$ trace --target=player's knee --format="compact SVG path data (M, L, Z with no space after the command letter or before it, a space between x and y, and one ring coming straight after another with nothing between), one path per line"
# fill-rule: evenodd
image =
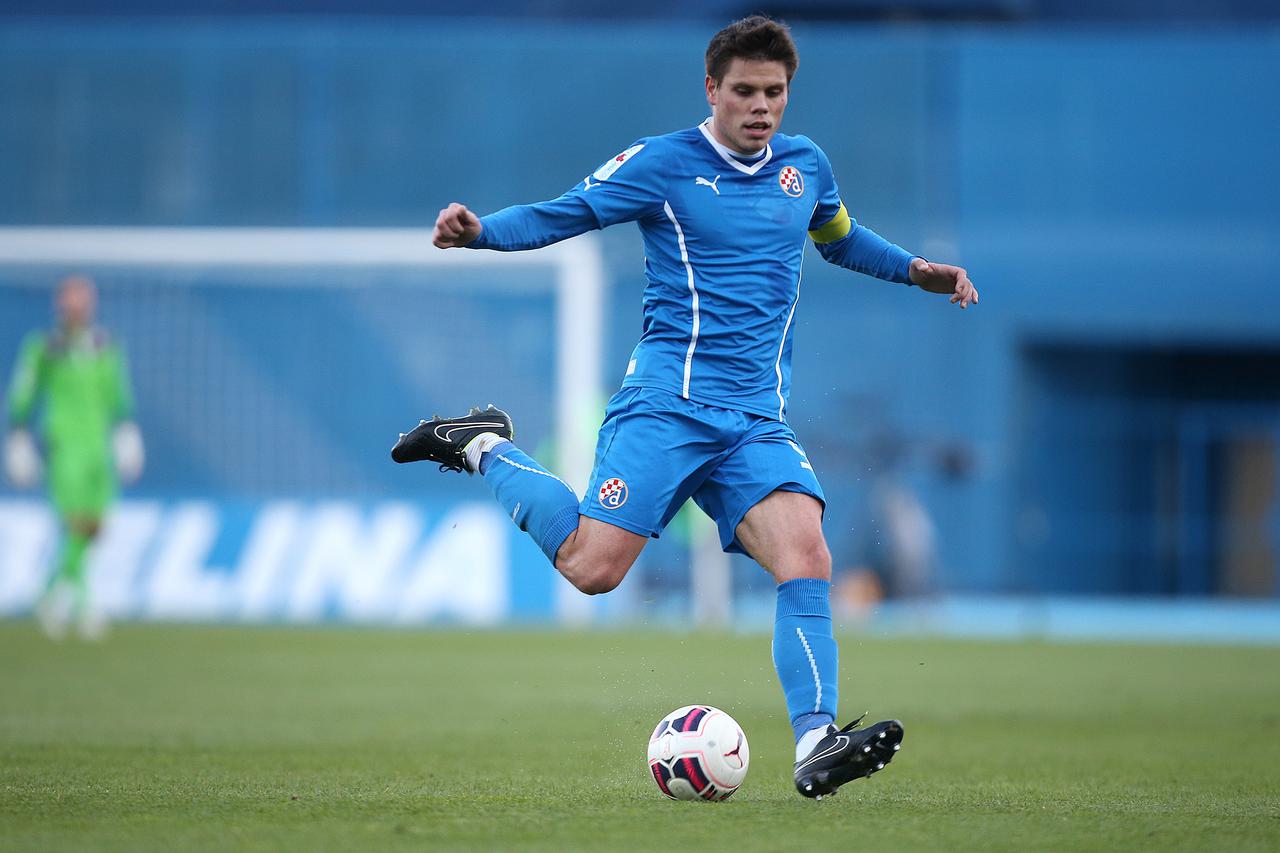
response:
M813 578L830 581L832 574L832 557L824 540L819 537L814 540L799 543L778 568L775 574L779 582L800 578Z
M832 558L829 550L823 538L819 538L805 545L798 556L798 564L802 571L804 577L818 578L829 580L832 572Z
M579 578L575 585L582 592L588 595L597 595L607 593L617 588L625 574L612 571L607 567Z
M100 530L100 520L89 517L74 517L67 521L67 528L72 534L92 539L96 537Z
M810 550L808 561L809 565L814 574L810 576L830 581L832 574L832 558L826 543L821 539Z
M631 562L613 557L593 555L589 554L570 554L558 561L557 566L565 577L580 591L589 595L595 595L607 593L617 588L630 568Z
M617 588L630 568L630 564L623 565L619 560L602 560L586 568L575 584L579 590L588 595L595 595L607 593Z

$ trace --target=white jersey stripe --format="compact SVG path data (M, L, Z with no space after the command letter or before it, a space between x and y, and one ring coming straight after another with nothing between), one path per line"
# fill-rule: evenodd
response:
M783 378L781 368L781 362L789 329L792 322L799 298L803 272L803 256L802 256L798 273L796 292L781 338L777 358L775 362L775 371L777 378L777 384L776 391L779 402L778 417L779 422L784 420L785 399L782 393Z
M684 368L682 396L688 400L690 395L690 383L692 359L696 348L700 324L699 299L692 268L689 259L683 231L668 201L664 201L664 210L675 229L681 258L686 270L688 286L691 294L692 326L690 340L686 356Z

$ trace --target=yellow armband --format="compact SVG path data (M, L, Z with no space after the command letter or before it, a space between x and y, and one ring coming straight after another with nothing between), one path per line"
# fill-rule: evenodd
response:
M838 241L850 233L852 226L851 220L845 207L842 203L837 213L829 222L817 229L809 231L809 235L815 244L824 244Z

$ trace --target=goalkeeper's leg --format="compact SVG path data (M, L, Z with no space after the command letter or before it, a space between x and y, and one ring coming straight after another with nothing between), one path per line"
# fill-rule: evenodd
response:
M69 622L73 615L86 613L89 593L85 569L86 556L97 530L97 521L80 518L64 519L62 537L53 570L50 574L44 591L36 607L36 615L44 631L53 638L61 638L65 633Z
M58 577L72 590L73 612L80 616L87 612L90 602L86 566L88 553L99 529L99 520L95 518L81 518L70 522L59 561Z
M101 639L106 624L92 606L87 568L89 551L100 530L101 522L114 498L115 486L109 454L96 452L76 444L50 455L50 495L62 521L63 539L48 589L37 610L42 626L53 636L61 636L71 618L75 618L80 634L87 639Z

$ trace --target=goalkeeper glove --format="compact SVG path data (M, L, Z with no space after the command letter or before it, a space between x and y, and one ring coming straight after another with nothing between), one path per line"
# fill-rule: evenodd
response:
M137 481L141 476L145 462L145 452L141 433L136 423L128 420L117 425L113 434L113 449L117 474L122 482L129 484Z
M4 451L4 468L7 477L12 484L20 489L31 488L38 484L42 471L42 462L33 435L26 428L13 428L6 437Z

